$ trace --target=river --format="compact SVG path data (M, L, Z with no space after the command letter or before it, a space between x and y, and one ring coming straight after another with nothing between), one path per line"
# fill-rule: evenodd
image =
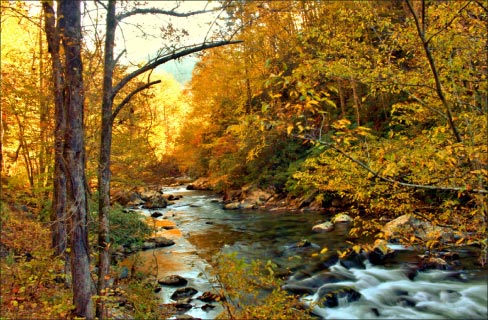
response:
M328 233L311 233L311 227L331 217L323 214L308 213L224 210L214 194L203 191L190 191L182 187L164 189L165 193L183 196L181 200L163 210L156 210L163 213L163 217L157 218L159 225L175 225L175 229L163 230L159 234L175 241L174 246L141 252L137 256L139 268L160 278L167 275L177 274L189 280L188 285L198 290L200 294L216 287L211 265L214 258L222 253L238 252L238 256L249 261L254 259L271 260L281 268L290 269L292 273L287 281L289 287L299 286L311 290L302 297L303 304L312 305L314 314L324 319L488 319L487 269L473 267L469 270L455 271L434 270L419 272L413 277L407 271L418 259L418 253L398 247L395 255L386 265L374 266L366 261L363 268L346 268L339 263L324 265L324 256L316 253L326 246L331 253L349 247L345 242L349 227L344 224ZM316 303L324 293L337 288L352 288L361 295L356 300L346 296L339 297L337 307L320 306ZM223 309L218 303L214 309L201 308L207 303L192 299L193 308L185 311L188 316L204 319L214 319ZM169 304L174 288L164 286L160 293L162 301ZM460 251L461 259L472 259L470 251ZM304 239L313 245L302 248L295 246ZM148 217L151 211L141 210ZM322 279L335 279L328 282Z

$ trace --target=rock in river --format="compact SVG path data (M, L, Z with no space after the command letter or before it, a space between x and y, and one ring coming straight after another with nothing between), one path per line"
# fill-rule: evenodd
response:
M333 308L338 306L340 300L344 300L348 303L358 300L362 296L359 292L354 289L350 287L334 288L324 286L319 289L318 294L320 298L321 303L323 307Z
M348 223L353 221L353 219L348 215L344 213L339 213L334 216L332 220L335 223Z
M224 209L227 210L235 210L240 208L241 206L242 205L238 202L230 202L232 203L228 203L224 205Z
M171 296L171 299L177 301L182 299L191 297L195 295L198 291L195 289L191 287L184 287L186 288L181 288L176 290Z
M176 243L172 240L164 237L155 237L150 240L156 243L156 247L164 247L173 245Z
M178 275L168 275L170 276L166 276L158 280L158 283L162 285L175 286L182 286L187 284L188 282L186 279Z
M164 215L160 212L156 211L152 213L151 212L151 217L156 218L163 216Z
M334 226L332 222L328 221L325 222L317 225L316 225L312 227L312 231L320 233L323 232L328 232L333 230Z

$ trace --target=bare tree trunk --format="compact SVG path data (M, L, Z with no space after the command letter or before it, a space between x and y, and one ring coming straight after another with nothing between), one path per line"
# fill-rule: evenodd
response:
M353 93L354 103L355 108L356 112L356 121L358 126L362 125L361 124L360 119L360 111L361 101L358 94L357 89L357 85L356 80L355 80L351 78L351 85Z
M110 165L110 161L112 138L112 108L113 104L112 93L112 84L114 64L113 50L114 51L115 32L117 25L117 21L115 18L115 0L110 0L108 4L105 46L104 67L102 107L102 120L101 139L98 182L99 196L99 217L98 240L99 251L98 274L98 295L102 295L102 291L106 286L106 276L108 275L110 266L109 245L109 222L108 217L110 209L110 184L111 178ZM103 299L96 305L96 315L99 319L103 319L104 304Z
M341 118L344 119L346 116L346 108L345 95L344 91L343 80L338 79L340 80L337 81L338 85L338 90L340 101L341 114Z
M49 192L45 189L48 184L49 180L48 174L52 159L50 156L49 135L50 122L52 121L49 112L49 106L46 94L48 82L44 73L46 71L44 57L44 45L42 35L43 35L42 28L39 31L39 100L40 122L40 137L39 135L40 142L39 165L39 177L37 183L37 187L41 189L44 196L41 198L46 198L49 196ZM43 20L43 14L41 11L40 18L40 24L42 27Z
M85 161L83 111L84 106L81 49L81 0L67 0L61 2L58 14L64 18L65 23L62 31L63 37L63 45L65 56L65 78L66 82L65 91L66 123L64 156L67 172L67 212L70 218L71 236L70 242L71 256L71 266L73 285L73 297L75 308L75 316L83 317L90 319L94 319L92 297L88 240L87 209L87 186L85 172Z
M60 55L60 29L65 21L61 16L56 26L56 19L55 10L48 1L43 1L43 6L45 22L45 31L48 44L48 50L51 56L52 66L52 75L54 90L55 120L54 139L54 163L53 186L53 200L51 218L52 245L55 250L55 254L59 256L63 256L65 260L65 285L69 286L71 282L68 276L70 272L70 258L67 252L68 238L66 207L67 198L66 189L66 168L64 164L63 154L64 150L64 139L66 127L66 113L64 107L64 87L63 68ZM60 1L57 10L59 12Z

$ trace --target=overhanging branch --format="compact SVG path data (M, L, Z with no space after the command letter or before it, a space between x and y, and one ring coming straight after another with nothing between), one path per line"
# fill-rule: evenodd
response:
M172 53L163 56L157 59L134 71L125 77L115 86L113 88L111 96L111 99L114 99L118 92L130 81L141 74L169 61L173 60L198 52L208 49L222 46L231 44L235 44L243 42L239 40L235 40L233 41L220 41L207 43L203 43L199 45L195 45L190 47L186 47L174 50Z
M156 80L151 82L150 82L143 85L137 88L127 95L121 103L117 105L115 109L112 114L112 123L116 117L123 107L131 100L133 96L141 91L146 89L153 85L154 85L161 82L161 80Z
M292 136L303 140L308 140L316 142L329 148L344 156L351 161L355 163L361 167L365 170L373 174L373 177L392 184L399 185L412 188L436 190L445 191L466 192L483 194L488 194L488 190L484 189L471 189L469 190L464 187L448 187L428 185L417 184L404 182L396 180L383 176L377 171L373 170L373 169L363 162L353 157L343 150L332 144L315 138L309 138L304 136L294 135Z
M183 13L177 12L173 10L166 10L155 8L136 8L132 10L124 13L118 14L116 17L117 20L120 21L128 17L139 14L162 14L177 17L188 17L199 14L208 13L209 13L217 10L221 8L210 10L200 10Z

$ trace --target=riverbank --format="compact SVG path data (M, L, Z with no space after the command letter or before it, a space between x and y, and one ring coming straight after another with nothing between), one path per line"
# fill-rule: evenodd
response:
M422 257L424 253L406 249L401 246L388 244L388 249L396 249L382 257L382 243L377 244L378 251L373 255L346 242L351 225L340 223L328 233L315 233L311 230L313 225L324 219L332 219L334 215L305 212L299 214L283 211L265 211L258 209L223 210L223 205L219 198L208 192L190 191L181 186L177 191L185 194L177 203L161 211L163 215L154 219L172 221L183 236L193 247L192 251L210 263L220 254L236 252L240 257L250 261L254 259L271 260L276 264L276 275L286 275L283 289L301 297L304 304L309 300L314 301L324 293L325 288L336 286L331 292L338 298L343 298L340 287L349 287L354 290L346 290L352 299L351 303L364 303L368 290L377 290L379 295L375 294L375 301L365 303L368 307L379 303L378 312L383 315L387 314L390 307L376 301L386 292L385 296L392 297L396 309L406 298L415 296L413 291L402 294L395 293L394 288L404 282L413 290L417 285L424 290L429 286L422 286L426 275L431 273L438 280L459 283L457 293L453 297L461 298L464 294L462 283L478 281L472 271L481 269L475 263L476 259L466 247L459 252L445 251L443 256L432 260L426 260L430 255ZM170 247L145 252L149 261L153 254L167 261L179 255L170 253L177 250ZM202 309L194 304L203 293L197 288L197 292L182 307L192 306L191 312L202 312ZM369 287L356 282L372 273L376 275L377 281ZM445 294L442 285L429 294L432 299L441 299ZM417 314L422 315L421 307L424 301L415 300L415 305L420 305ZM387 291L385 281L391 285L391 291ZM172 292L175 288L165 290L163 286L162 292ZM325 311L328 315L337 309ZM144 215L149 216L152 210L148 210ZM439 263L442 258L447 264ZM389 276L389 269L395 277ZM224 271L229 271L230 263ZM318 310L317 314L324 313Z

